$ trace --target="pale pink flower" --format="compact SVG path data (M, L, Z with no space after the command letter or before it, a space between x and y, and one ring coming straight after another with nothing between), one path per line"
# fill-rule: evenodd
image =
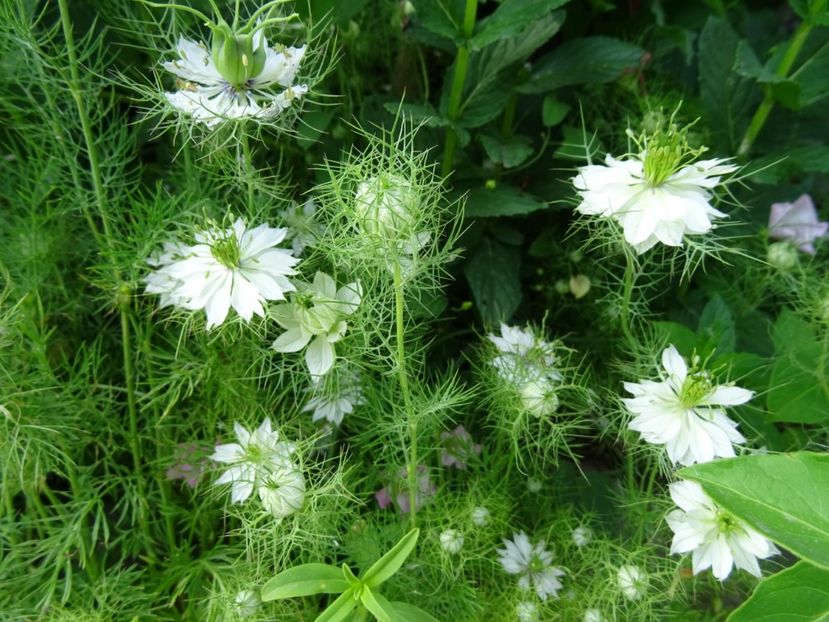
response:
M769 218L769 236L774 239L788 240L796 244L801 251L815 255L814 240L825 236L829 227L829 222L818 221L818 214L810 195L804 194L793 202L774 203L771 207Z

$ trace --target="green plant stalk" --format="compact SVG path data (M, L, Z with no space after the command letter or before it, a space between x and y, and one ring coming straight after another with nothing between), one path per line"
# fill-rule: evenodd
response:
M635 284L636 276L635 272L636 270L631 249L625 248L624 253L625 253L626 263L623 286L623 299L620 311L620 325L622 332L631 344L635 344L635 340L630 327L630 307L633 289Z
M477 0L466 0L465 11L462 34L466 42L458 48L455 63L455 70L452 83L447 113L448 119L453 122L459 118L462 95L468 69L470 52L468 46L468 41L471 37L473 32L477 13ZM445 178L451 173L457 145L457 135L451 127L447 129L445 142L442 169L442 174Z
M88 115L81 91L77 56L67 0L59 0L59 10L66 44L70 73L69 87L76 106L81 123L98 211L103 228L103 236L107 249L111 254L114 250L114 238L109 224L106 196L101 175L99 157ZM130 310L129 303L123 304L119 303L118 308L120 319L122 340L123 363L126 382L130 436L129 440L137 481L138 493L142 500L139 512L139 523L148 545L152 540L143 504L146 500L144 481L141 476L142 466L140 450L140 443L137 433L137 415L134 373L132 361L129 316ZM113 271L117 281L121 283L121 274L117 266L113 266ZM90 219L93 233L97 239L97 228Z
M241 140L243 152L244 170L243 175L245 179L247 187L247 205L249 213L253 213L254 205L254 189L252 152L251 152L248 135L241 129Z
M765 96L752 118L739 147L738 156L744 156L748 154L754 142L765 124L774 104L774 98L771 85L765 87ZM812 27L807 21L803 21L795 32L783 57L775 73L779 78L786 78L811 31Z
M417 423L412 402L406 364L404 315L405 309L404 293L402 275L399 261L395 260L394 270L395 312L397 373L406 412L409 437L409 452L407 458L407 476L409 492L410 510L410 518L412 526L416 526L417 473Z

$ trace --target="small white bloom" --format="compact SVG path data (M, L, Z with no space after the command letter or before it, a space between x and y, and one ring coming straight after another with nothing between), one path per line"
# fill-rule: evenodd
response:
M537 622L539 619L539 613L538 606L534 603L530 601L521 601L516 606L516 615L519 622Z
M505 549L497 549L500 562L505 571L510 574L519 575L518 585L522 589L534 589L539 598L545 601L551 596L555 598L562 587L559 577L565 574L563 570L552 565L553 554L545 549L546 545L543 539L533 546L525 533L513 534L513 540L504 539Z
M518 385L518 392L525 410L534 416L539 417L554 413L558 408L560 403L553 383L549 378L541 377L537 377L528 380Z
M792 242L789 241L773 242L767 247L767 262L779 270L786 272L797 266L799 261L799 255L797 246Z
M250 497L256 485L274 462L293 454L296 449L294 443L279 441L279 432L273 429L270 419L266 418L255 432L251 432L239 423L234 423L234 430L239 443L233 443L217 445L211 459L217 462L231 465L216 481L217 485L231 483L231 503L241 503Z
M272 461L261 473L258 484L258 493L265 509L278 519L282 519L300 509L304 501L306 488L304 476L298 467L287 456L280 456Z
M604 619L599 610L594 608L592 608L585 611L583 619L583 622L604 622Z
M529 492L535 494L541 491L543 484L538 478L530 477L527 481L527 488Z
M575 544L580 548L585 546L591 542L592 538L592 531L588 528L583 526L579 526L573 530L572 534L572 539Z
M735 455L732 444L744 443L746 439L737 431L737 423L726 416L724 407L747 403L753 395L751 391L734 386L712 384L706 372L689 373L688 366L672 344L662 352L662 360L665 376L660 382L644 380L639 383L624 383L625 389L635 397L622 400L634 417L628 424L629 428L640 433L644 440L651 443L665 445L671 462L686 465L707 462L717 457L731 457Z
M681 246L686 235L704 234L711 230L715 219L728 216L711 206L711 190L719 184L721 177L735 171L737 167L722 159L711 159L688 163L689 149L675 144L667 148L655 145L625 159L615 159L608 153L604 165L591 165L580 168L573 182L582 201L576 209L582 214L614 219L623 227L625 240L641 254L660 242L669 246Z
M630 600L636 600L640 599L645 595L648 585L648 577L639 567L631 565L626 565L619 568L617 574L617 581L623 595Z
M463 546L464 542L464 537L462 533L455 529L447 529L440 533L439 537L441 548L448 553L452 555L459 553Z
M490 511L486 507L478 506L473 509L471 515L471 519L474 525L481 527L485 526L489 523L490 519Z
M316 240L321 227L315 220L316 204L311 197L303 205L295 204L283 210L279 214L287 228L286 239L290 241L295 256L300 256L305 248L313 245Z
M347 324L344 319L356 310L362 298L362 289L359 283L351 283L337 289L336 283L330 276L318 271L312 284L301 285L291 304L279 305L273 312L274 320L287 331L276 339L272 346L278 352L286 353L297 352L308 346L305 353L305 360L311 375L317 378L325 374L332 368L336 355L334 344L343 337L347 329Z
M161 65L176 76L180 91L165 94L169 103L180 112L211 128L227 120L251 118L262 119L272 118L291 106L292 102L309 92L307 84L294 84L295 77L306 50L305 46L299 47L269 47L263 32L259 30L251 38L250 58L243 54L244 71L234 77L238 66L230 59L217 58L204 44L181 37L176 48L178 59ZM224 51L233 54L229 46L223 47Z
M739 519L719 507L704 491L698 483L689 481L679 481L669 485L671 497L680 509L672 510L667 517L667 521L674 534L670 553L692 553L693 574L712 568L714 576L722 582L726 579L735 565L757 577L762 576L757 559L764 559L780 553L773 543Z
M239 617L245 618L253 616L258 610L261 602L257 593L252 590L245 589L240 591L234 599L234 607Z
M313 382L311 387L305 390L312 395L303 408L302 412L311 412L313 422L324 420L337 426L341 425L345 415L352 413L355 407L363 403L363 397L359 380L355 374L347 372L343 374L327 375L323 378ZM336 379L327 380L337 375Z
M358 185L355 195L355 209L360 225L366 233L389 239L409 238L419 204L419 195L409 180L395 173L383 173L363 181Z
M247 322L255 315L264 316L263 302L285 299L285 292L294 291L294 287L287 277L296 273L294 267L299 261L287 250L275 247L285 238L286 229L270 228L266 223L249 230L242 219L237 219L229 229L215 228L197 233L195 237L197 244L190 246L179 243L167 243L160 254L147 261L157 269L145 279L147 293L160 294L162 306L172 305L191 310L206 310L208 329L223 323L231 307Z

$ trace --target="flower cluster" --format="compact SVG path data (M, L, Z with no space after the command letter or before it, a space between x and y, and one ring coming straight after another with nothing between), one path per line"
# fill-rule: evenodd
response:
M500 378L510 385L516 391L524 410L537 417L553 414L558 408L559 400L556 390L562 379L560 372L555 368L556 360L555 347L541 338L529 327L524 329L501 324L500 336L492 334L487 335L488 340L496 346L497 354L492 358L491 363Z
M266 418L257 430L251 432L239 423L233 424L238 443L218 444L210 459L230 466L216 481L217 485L231 483L231 503L243 503L256 491L265 509L279 520L300 509L304 501L306 488L303 473L293 459L296 449L295 444L281 440L278 431L273 429L270 419Z
M161 253L149 258L148 263L156 269L144 279L147 293L161 295L161 307L172 306L190 310L205 310L208 329L224 323L231 306L243 320L250 321L253 315L265 316L263 302L284 300L286 292L295 291L295 286L286 278L295 274L294 266L299 262L288 250L276 247L285 239L286 229L270 227L265 223L250 229L240 217L229 228L215 227L195 233L196 244L188 245L178 242L167 243Z

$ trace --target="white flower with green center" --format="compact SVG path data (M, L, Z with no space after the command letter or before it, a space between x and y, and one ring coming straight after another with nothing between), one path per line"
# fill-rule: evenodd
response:
M719 185L722 177L736 171L738 167L723 159L695 160L705 149L692 149L686 141L687 128L679 130L672 126L668 131L658 130L654 133L637 138L633 137L640 149L640 154L617 160L608 154L603 165L590 165L580 168L573 182L582 202L575 209L582 214L614 219L622 226L625 239L640 255L660 242L668 246L682 246L685 236L705 234L713 229L715 220L728 216L711 206L712 189Z
M244 618L250 617L256 614L261 605L261 601L258 594L252 590L246 589L239 592L234 599L234 608L239 617Z
M659 381L644 380L638 383L624 383L624 388L635 397L621 400L634 416L628 424L629 429L639 432L644 441L665 446L671 462L685 466L710 461L718 457L733 457L735 453L732 445L744 443L746 439L737 430L737 423L726 416L724 407L744 404L754 396L751 391L731 385L715 385L705 371L689 372L687 364L672 344L662 352L663 379Z
M266 418L257 430L250 432L238 422L234 424L234 431L239 442L217 445L211 459L231 466L216 480L216 485L231 483L231 503L242 503L250 497L254 490L271 471L273 465L282 463L283 459L288 459L296 450L295 444L280 440L278 431L273 429L270 419Z
M336 355L334 344L343 338L347 330L346 318L356 311L363 293L360 284L356 282L338 288L333 278L321 272L316 273L313 283L302 285L290 304L280 305L273 310L274 320L287 331L276 339L272 346L276 351L284 353L297 352L306 348L305 361L312 376L318 378L328 372L333 366Z
M580 548L585 546L591 542L593 535L591 530L584 526L579 526L574 529L571 534L573 542Z
M689 481L679 481L669 485L671 497L679 508L670 512L666 520L674 535L670 553L692 553L693 574L697 574L710 568L717 579L724 581L729 575L734 565L757 577L762 576L757 559L765 559L780 552L773 543L739 519L719 507L704 491L698 483Z
M211 50L202 43L181 37L176 48L177 60L163 63L163 68L177 76L178 91L166 94L167 100L177 110L210 127L214 127L224 121L250 118L265 119L272 118L291 106L292 102L309 92L307 84L294 84L306 47L269 46L263 32L269 25L291 19L269 16L282 0L265 3L244 25L239 26L237 17L230 25L218 14L215 21L193 8L179 5L169 6L195 14L210 28L212 35Z
M266 510L279 520L288 516L301 508L304 501L306 489L304 476L295 463L287 455L281 455L272 460L260 473L257 489L261 501Z
M157 269L145 279L147 293L160 294L162 306L171 305L190 310L205 310L208 329L224 323L231 306L246 323L255 315L264 316L263 302L286 299L284 293L294 291L295 287L286 277L295 274L294 266L300 261L293 257L290 251L276 247L285 237L286 229L270 228L266 223L249 230L242 219L237 219L229 230L217 227L195 234L197 244L190 246L179 243L166 243L163 253L147 261Z
M619 568L617 572L617 583L623 595L630 600L639 600L646 594L649 582L647 574L639 567L632 565L626 565Z
M323 378L317 380L306 390L311 396L301 412L312 412L312 421L327 421L337 426L341 425L345 415L351 414L355 407L363 403L363 397L358 377L352 372L347 371L340 374L328 374Z
M559 577L565 574L563 570L552 565L553 554L546 549L546 545L543 539L533 545L525 533L521 532L513 535L512 540L504 539L505 548L497 550L500 562L505 571L510 574L519 575L518 586L525 590L534 589L539 598L545 602L551 595L554 599L562 587Z
M295 256L299 257L306 248L312 246L316 240L321 228L320 224L314 219L317 210L315 201L309 198L303 205L296 203L290 207L282 210L279 214L288 231L287 238L291 243Z
M534 603L530 601L522 601L517 603L515 609L517 618L519 622L538 622L539 616L538 606Z

